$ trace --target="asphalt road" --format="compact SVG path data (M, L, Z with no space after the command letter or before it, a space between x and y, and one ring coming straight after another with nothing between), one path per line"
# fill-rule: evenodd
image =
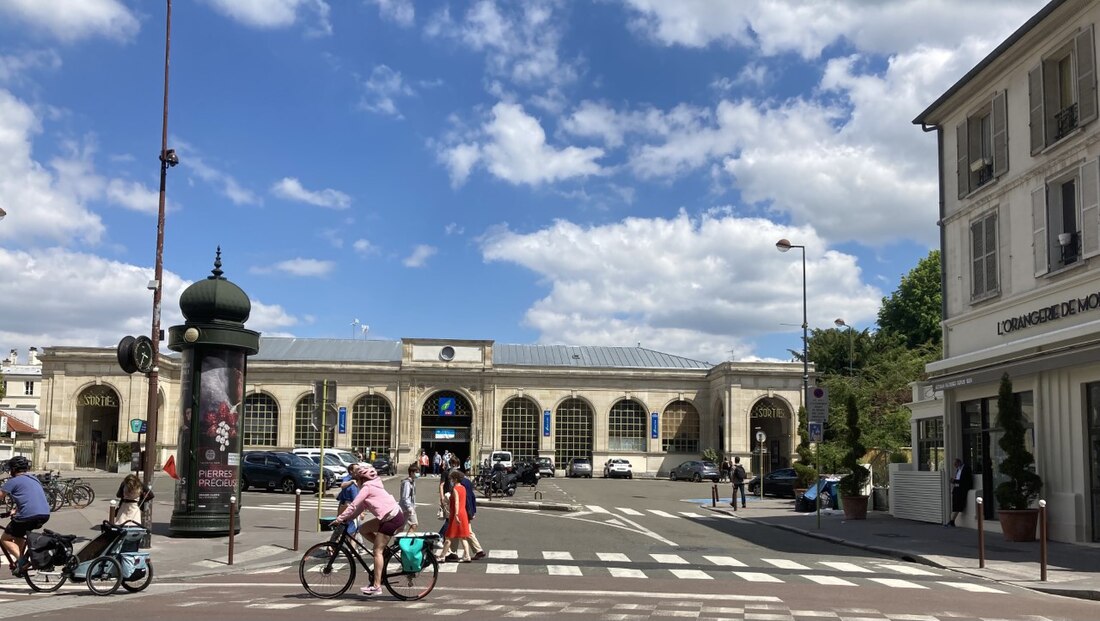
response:
M82 620L115 619L123 609L155 614L158 619L295 619L363 614L380 619L421 619L428 614L473 619L538 618L605 619L653 619L673 617L775 621L800 618L916 621L982 619L1100 619L1100 603L1046 595L857 550L716 514L698 506L709 498L710 484L644 480L597 480L546 480L539 487L555 486L587 510L578 513L540 512L482 507L473 525L490 558L472 563L442 565L435 590L421 602L399 602L386 595L369 599L357 594L366 579L360 574L353 589L337 600L311 599L298 582L296 563L215 577L158 580L146 593L95 597L82 585L68 586L57 595L35 596L8 579L0 585L0 617L67 619L77 607ZM294 512L280 510L289 499L278 493L247 492L244 505L261 514L276 538L280 522L289 527ZM419 496L422 527L439 528L432 508L434 479L421 480ZM304 537L306 545L324 535Z

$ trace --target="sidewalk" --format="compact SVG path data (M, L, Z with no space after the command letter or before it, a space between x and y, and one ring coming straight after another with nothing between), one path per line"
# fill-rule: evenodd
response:
M866 520L845 521L842 510L822 510L819 529L816 513L797 513L793 511L793 500L750 497L748 508L734 512L726 497L713 509L708 502L704 508L733 515L745 520L906 560L977 576L1003 583L1064 596L1100 600L1100 546L1052 542L1048 544L1047 582L1040 581L1040 543L1007 543L998 532L987 532L985 536L985 568L979 568L978 535L977 530L966 528L945 528L941 525L895 518L886 512L869 511Z

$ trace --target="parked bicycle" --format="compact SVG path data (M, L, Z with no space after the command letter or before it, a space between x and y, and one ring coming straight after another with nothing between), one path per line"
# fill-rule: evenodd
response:
M375 568L370 566L367 559L373 560L373 552L358 542L353 535L348 533L346 525L329 523L332 533L330 539L310 547L300 560L299 577L305 591L318 598L336 598L343 594L354 584L357 565L367 572L367 580L373 582ZM433 545L441 538L438 534L430 532L396 536L392 544L385 548L382 583L393 596L401 600L418 600L428 595L435 586L438 574L438 563L432 552Z
M91 504L95 498L94 490L79 478L61 478L59 472L50 471L43 474L36 475L43 487L51 507L51 511L56 511L68 505L78 508L83 508Z

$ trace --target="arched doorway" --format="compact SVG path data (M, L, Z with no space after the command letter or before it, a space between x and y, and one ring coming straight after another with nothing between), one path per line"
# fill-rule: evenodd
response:
M749 441L755 460L759 459L761 446L756 439L756 431L763 431L766 436L766 440L763 446L768 471L789 466L791 449L790 440L792 413L786 402L776 398L769 397L758 400L750 409L750 418Z
M77 421L74 453L74 466L80 468L107 469L108 443L117 442L120 406L120 399L117 392L108 385L89 386L79 393L76 400Z
M421 447L430 455L437 451L442 455L446 451L451 451L462 463L471 453L471 428L473 413L470 403L463 395L454 391L436 391L426 399L422 407L421 426Z
M352 448L361 452L368 457L372 452L377 456L393 457L391 453L391 431L392 409L388 401L383 396L371 394L362 397L353 404L351 425L352 437Z
M555 463L557 468L566 468L572 458L592 458L593 442L593 411L586 401L578 398L568 398L557 407L555 418Z
M242 446L246 448L260 447L267 448L277 447L278 441L278 430L279 408L274 398L265 393L253 393L246 397L244 403L243 429Z
M507 401L502 409L501 430L501 449L512 453L514 461L526 461L535 459L538 455L541 413L537 404L531 399L524 397L516 397Z
M615 403L610 410L608 421L608 447L609 451L645 452L647 447L648 421L649 416L646 408L636 400L630 399L624 399Z
M665 409L661 424L662 428L662 451L669 453L680 453L699 456L700 452L700 417L694 405L687 401L679 400L668 405Z

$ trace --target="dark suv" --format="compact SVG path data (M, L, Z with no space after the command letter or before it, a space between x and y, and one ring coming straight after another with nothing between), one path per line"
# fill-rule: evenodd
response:
M245 453L242 460L241 475L241 492L251 487L258 487L266 489L276 489L292 494L298 489L311 492L317 491L319 465L300 456L288 452L272 451L258 451Z

